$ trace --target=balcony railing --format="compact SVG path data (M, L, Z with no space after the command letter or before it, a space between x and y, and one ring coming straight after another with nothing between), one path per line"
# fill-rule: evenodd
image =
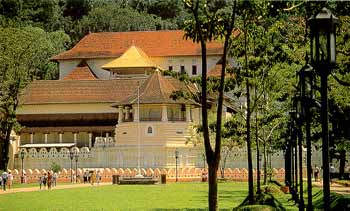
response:
M168 121L174 121L172 122L179 121L186 121L186 118L184 117L171 117L173 118L168 118Z
M143 117L139 119L141 120L139 121L161 121L161 118L157 117L152 117L154 118L150 117Z

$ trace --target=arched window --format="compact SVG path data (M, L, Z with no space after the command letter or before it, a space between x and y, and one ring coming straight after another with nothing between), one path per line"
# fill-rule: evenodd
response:
M149 134L153 134L153 129L150 125L147 130L148 135Z

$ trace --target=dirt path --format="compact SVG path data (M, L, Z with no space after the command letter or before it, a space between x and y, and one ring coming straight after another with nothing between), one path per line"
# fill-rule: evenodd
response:
M341 194L350 194L350 187L343 186L339 184L335 183L331 183L330 188L331 191ZM318 187L322 188L323 186L322 182L313 182L313 186L314 185Z
M66 184L62 185L58 184L56 187L52 188L52 190L65 189L75 188L88 187L94 187L110 185L112 184L109 182L107 183L101 183L98 185L94 184L93 186L90 184ZM47 191L47 187L46 190L42 189L40 191L39 186L34 186L36 187L19 188L7 189L6 191L0 190L0 195L2 194L6 194L22 192L28 192L43 191Z

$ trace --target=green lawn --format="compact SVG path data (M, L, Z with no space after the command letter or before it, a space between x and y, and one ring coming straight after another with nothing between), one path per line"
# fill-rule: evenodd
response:
M0 195L0 210L160 210L191 209L198 210L207 208L207 183L171 183L164 185L122 185L100 186L59 190L28 192L30 193L16 193ZM240 204L245 198L247 194L247 183L241 182L226 182L224 183L219 183L219 208L230 210ZM290 195L276 194L277 199L281 201L288 210L298 210L292 203L287 203L287 199L289 199Z

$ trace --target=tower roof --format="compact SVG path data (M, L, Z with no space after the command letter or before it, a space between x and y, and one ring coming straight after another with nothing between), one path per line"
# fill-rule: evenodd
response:
M141 84L139 84L139 100L140 104L178 104L182 103L189 104L198 104L192 100L188 100L182 98L175 100L170 96L175 92L180 90L189 92L190 91L189 87L182 82L176 79L172 78L167 78L161 75L160 71L157 70L151 75ZM115 105L136 104L138 100L138 89L134 93L127 98L114 104Z
M102 66L103 69L108 69L106 70L115 69L136 68L152 68L154 69L159 68L147 55L143 50L133 45L125 51L120 57Z

